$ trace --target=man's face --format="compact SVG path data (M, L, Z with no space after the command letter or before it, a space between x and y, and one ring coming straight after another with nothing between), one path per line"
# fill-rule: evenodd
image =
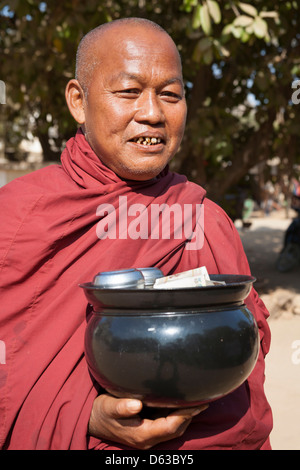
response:
M94 71L84 101L85 131L88 142L104 164L110 168L121 178L133 180L148 180L158 175L177 151L183 136L186 116L186 107L180 61L176 48L168 36L161 32L138 26L124 26L104 34L107 39L101 38L101 52L95 53L99 62ZM105 41L108 46L103 48Z

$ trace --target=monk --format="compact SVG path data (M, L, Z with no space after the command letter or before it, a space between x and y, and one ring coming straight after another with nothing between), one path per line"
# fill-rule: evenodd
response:
M272 426L272 414L264 392L264 359L270 347L270 333L267 323L268 312L253 288L245 302L257 320L261 343L258 361L248 380L235 391L209 405L176 410L154 419L142 417L143 402L128 398L116 398L105 392L90 376L84 355L84 334L91 310L78 284L91 281L97 272L133 267L157 266L167 275L205 265L210 274L251 274L236 228L221 208L208 199L203 188L170 171L168 164L179 148L185 128L186 106L180 56L171 37L156 24L144 19L128 18L103 25L88 33L78 47L75 78L66 85L66 99L70 112L79 126L76 136L68 141L61 157L61 162L17 179L1 188L2 229L0 239L0 275L1 297L0 332L1 347L0 368L0 443L1 449L99 449L199 450L204 449L270 449L269 436ZM120 231L121 219L120 199L131 209L139 203L149 210L155 204L204 206L204 239L198 244L183 230L180 236L159 237L127 236ZM102 210L105 206L115 208L117 230L113 231L109 223L111 212ZM193 212L191 218L195 234L197 221Z

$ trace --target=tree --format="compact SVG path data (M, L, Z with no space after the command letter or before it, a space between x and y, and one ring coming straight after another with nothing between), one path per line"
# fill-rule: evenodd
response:
M295 164L300 162L298 125L300 108L297 104L297 89L291 88L300 75L299 32L299 10L297 1L285 1L257 0L252 2L199 0L117 0L91 0L86 4L77 0L63 2L28 0L0 1L1 20L0 43L3 56L0 79L5 81L7 88L7 104L0 109L6 112L4 123L7 143L14 146L29 130L40 139L46 161L57 159L67 139L74 134L75 126L65 104L64 89L68 80L74 73L76 47L81 37L98 24L120 17L131 16L147 17L163 26L173 37L182 56L188 106L187 130L180 150L171 167L185 174L192 180L205 186L210 197L219 202L232 186L242 182L252 168L259 164L266 169L265 162L276 156L280 159L278 179L293 173Z

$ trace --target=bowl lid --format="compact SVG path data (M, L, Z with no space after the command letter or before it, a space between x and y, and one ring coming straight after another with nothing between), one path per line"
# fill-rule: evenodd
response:
M142 274L139 270L132 268L128 269L125 269L113 271L100 272L94 277L93 284L96 288L108 289L131 288L136 288L140 287L144 285L144 278Z
M146 267L144 268L137 268L143 275L145 280L145 284L147 285L151 285L154 284L155 280L164 276L162 272L159 268L155 267Z

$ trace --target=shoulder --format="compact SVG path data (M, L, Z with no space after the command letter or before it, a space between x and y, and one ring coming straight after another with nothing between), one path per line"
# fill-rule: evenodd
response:
M38 170L36 170L21 177L17 178L7 185L9 189L13 190L19 188L24 188L28 187L31 191L39 193L52 192L56 192L60 188L63 183L67 184L69 178L67 178L65 172L60 164L51 164L47 166Z
M185 202L198 203L198 204L202 203L206 195L206 190L200 185L195 183L188 180L186 176L173 172L169 172L168 177L169 175L169 182L168 180L169 187L172 191L177 193L178 197L182 197L185 199L181 200Z
M205 189L200 185L190 181L185 178L185 180L181 180L181 182L185 188L197 201L203 205L204 211L205 216L215 223L218 225L222 224L225 229L225 225L229 229L235 230L235 227L231 219L222 207L212 200L207 197L207 193Z
M0 188L0 200L10 205L17 202L21 206L29 200L35 200L45 194L61 192L62 188L71 184L70 180L66 175L60 164L53 164L38 170L37 170L15 179Z
M206 215L214 219L216 223L221 224L219 223L224 224L229 227L227 228L232 228L233 230L234 226L233 222L231 219L222 207L208 198L205 198L203 202L205 210Z
M19 221L23 221L26 216L31 213L39 202L44 196L52 194L54 195L60 192L63 185L69 183L65 182L66 178L63 171L59 165L54 164L15 179L0 188L0 195L1 215L2 221L5 221L7 230L10 225L15 225Z
M170 173L172 177L170 185L171 190L177 193L177 199L182 203L190 203L203 206L204 218L209 223L206 227L210 232L220 228L229 237L232 237L232 232L236 233L236 229L231 219L222 207L212 200L208 198L206 190L198 184L190 181L183 175L175 173Z

